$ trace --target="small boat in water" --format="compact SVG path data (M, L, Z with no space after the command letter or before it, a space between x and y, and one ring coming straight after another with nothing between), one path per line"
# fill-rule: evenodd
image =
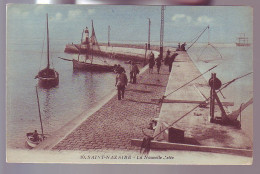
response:
M66 45L66 49L76 49L78 54L78 59L68 60L73 62L73 70L96 71L94 72L112 72L115 70L115 66L110 65L105 61L98 62L93 60L93 54L94 54L101 51L96 38L93 22L93 19L92 22L92 30L91 37L89 37L89 32L87 26L86 28L82 33L81 44L78 44ZM80 56L81 54L85 54L85 59L81 59Z
M251 45L248 41L248 37L245 36L245 33L241 33L239 37L237 38L238 42L236 42L236 46L247 46L247 47Z
M38 134L37 130L36 130L33 132L26 133L26 145L31 149L36 147L37 146L48 137L45 136L48 135L43 133L43 128L41 116L40 106L37 87L36 85L36 92L37 98L38 108L40 121L41 127L41 134Z
M35 78L38 78L39 83L39 87L40 86L44 88L51 88L57 86L59 83L59 73L54 69L50 68L49 44L49 38L48 21L48 14L46 15L47 19L47 67L38 72L38 76L37 74Z
M36 135L35 132L29 132L31 133L27 133L26 136L26 142L29 147L30 148L34 148L42 142L45 138L45 136L40 134Z
M113 72L115 70L115 66L107 65L96 64L84 62L82 61L83 62L73 59L73 69L76 70L84 70L89 71L104 72Z

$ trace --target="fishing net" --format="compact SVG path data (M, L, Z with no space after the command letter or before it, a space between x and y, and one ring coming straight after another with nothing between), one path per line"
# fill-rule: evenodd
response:
M197 47L197 51L194 51L193 55L194 53L196 57L196 58L198 61L202 61L206 63L214 61L221 60L222 58L222 56L218 49L219 48L217 48L213 45L210 43L209 43L206 45L201 47Z
M189 50L189 53L193 56L195 56L196 60L205 62L206 63L222 59L222 56L218 48L210 42L210 30L208 25L203 31L198 33L190 42L191 44L188 46L187 51ZM207 44L198 43L199 40L206 31L208 31L207 42Z

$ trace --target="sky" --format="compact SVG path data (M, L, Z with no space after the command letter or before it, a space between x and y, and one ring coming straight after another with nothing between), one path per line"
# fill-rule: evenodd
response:
M156 42L160 41L161 10L161 6L134 6L90 5L43 5L9 4L7 10L7 40L11 40L15 39L21 41L36 39L42 39L43 35L46 30L46 12L49 16L49 24L50 38L57 40L65 40L68 42L79 42L81 38L81 32L87 26L91 29L91 19L93 21L98 42L107 42L108 34L108 24L111 28L110 35L111 42L121 41L124 42L130 41L143 42L147 42L148 36L148 18L151 18L151 41ZM166 6L164 17L164 42L189 42L209 25L211 29L202 35L198 42L227 43L232 43L236 42L236 37L241 33L246 33L252 43L253 36L253 8L244 6L207 6L203 7L195 6Z

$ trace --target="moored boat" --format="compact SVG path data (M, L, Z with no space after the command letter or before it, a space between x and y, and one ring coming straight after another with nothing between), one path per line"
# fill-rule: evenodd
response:
M73 64L73 70L83 70L87 71L104 72L113 72L115 68L115 66L110 65L105 61L101 64L93 60L93 54L100 51L100 48L97 41L94 28L93 21L92 22L92 33L90 39L89 36L89 32L87 26L86 28L82 33L81 44L77 44L67 45L66 48L73 50L77 49L78 51L78 58L72 60ZM85 54L86 56L84 60L80 59L80 54Z
M37 86L36 87L36 92L38 107L39 116L40 120L41 130L41 134L38 134L37 130L36 130L33 132L26 133L26 142L27 146L31 149L32 148L34 148L47 138L43 132L43 128L41 116L40 106L38 93Z
M114 66L109 65L105 65L95 64L91 63L83 62L73 59L73 69L76 70L84 70L89 71L104 72L113 72L115 68Z
M50 68L50 64L49 47L49 38L48 21L48 14L46 14L47 22L47 67L38 72L38 75L35 76L35 78L38 78L38 82L40 87L47 88L51 88L57 86L59 83L59 74L54 68Z
M45 137L43 135L39 135L39 138L37 139L35 139L34 134L33 132L29 132L31 133L27 133L26 136L26 141L27 145L31 148L34 148L42 142Z

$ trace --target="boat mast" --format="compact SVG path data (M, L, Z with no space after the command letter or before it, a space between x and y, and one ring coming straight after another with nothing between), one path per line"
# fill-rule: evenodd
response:
M91 20L92 22L92 29L91 42L92 49L91 54L92 54L91 57L92 55L91 63L92 65L93 61L93 38L95 34L94 31L93 20ZM94 42L95 42L95 41L94 40Z
M47 68L48 70L50 66L49 59L49 35L48 22L48 14L46 14L47 22Z
M41 116L40 106L39 101L38 92L37 87L36 85L36 90L37 98L38 108L40 120L41 126L42 136L43 134L43 128Z

